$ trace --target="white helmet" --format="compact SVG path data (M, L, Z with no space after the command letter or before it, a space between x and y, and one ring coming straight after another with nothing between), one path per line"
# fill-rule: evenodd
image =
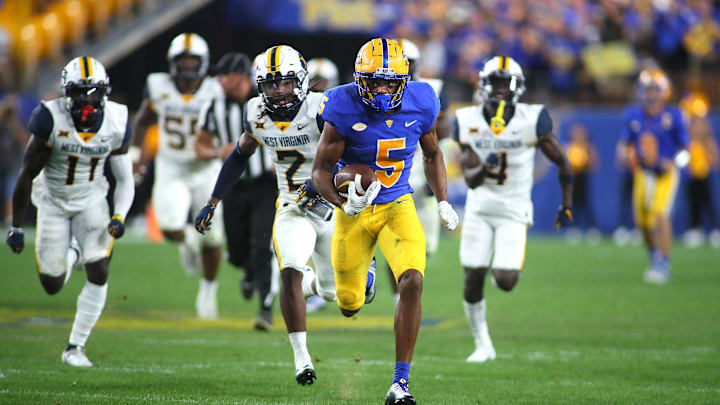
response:
M500 102L495 93L494 87L501 81L507 81L506 87L509 92L509 99L504 101L515 105L525 91L525 78L522 69L518 63L511 58L506 56L496 56L485 63L479 74L478 89L483 102L496 104Z
M403 52L407 58L410 66L409 68L412 80L417 80L417 71L419 63L420 63L421 55L420 51L416 44L409 40L402 37L399 42Z
M257 89L257 83L255 75L258 67L262 60L265 55L265 52L261 52L263 53L258 54L253 60L251 68L251 75L253 75L253 78L252 83L254 88Z
M93 57L82 56L73 59L62 69L61 89L65 102L65 107L71 114L75 122L84 127L92 127L97 119L100 112L103 108L111 91L110 80L103 65Z
M299 52L287 45L278 45L270 48L264 53L262 58L259 62L255 72L255 80L266 107L270 111L293 109L301 105L308 93L308 75L306 62ZM287 87L287 92L280 94L284 87Z
M309 81L311 82L315 79L324 79L327 83L327 89L335 87L339 84L339 75L337 67L332 61L326 58L315 58L307 61L307 66Z
M207 74L209 63L209 49L207 43L200 35L193 33L184 33L175 37L168 48L167 57L171 76L191 80L198 79L203 77ZM182 72L177 63L177 58L185 55L194 56L200 58L200 64L194 72Z

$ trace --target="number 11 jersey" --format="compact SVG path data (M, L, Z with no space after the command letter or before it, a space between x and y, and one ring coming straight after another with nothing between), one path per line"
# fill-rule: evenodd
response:
M545 106L519 103L515 105L514 114L503 131L496 135L491 129L483 114L483 104L459 109L455 112L456 126L454 135L460 144L470 147L482 161L486 162L491 152L497 155L497 164L487 171L483 184L467 192L466 210L471 210L477 214L509 219L529 225L533 224L533 205L531 199L536 145L538 140L538 121Z

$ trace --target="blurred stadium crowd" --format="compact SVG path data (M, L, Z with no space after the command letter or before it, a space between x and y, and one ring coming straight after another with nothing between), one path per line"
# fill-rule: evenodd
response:
M373 34L413 40L421 49L420 76L445 78L450 104L466 104L472 100L479 70L483 62L495 54L509 55L520 63L528 80L528 101L550 103L555 111L584 106L594 110L598 105L619 107L634 100L633 84L637 74L642 68L659 67L667 72L673 85L673 101L681 101L690 119L690 132L715 135L711 123L712 107L720 101L720 81L716 78L720 63L720 1L700 0L351 0L371 10L373 26L362 31L367 37ZM92 43L159 2L155 0L0 0L0 199L3 208L0 217L7 222L8 203L28 134L24 126L38 100L49 95L36 93L35 81L44 64L59 69L85 43ZM611 152L620 131L613 127L594 126L559 114L558 132L565 142L578 174L596 172L600 188L607 189L606 174L591 144L600 140L608 144L598 146L607 166L613 166ZM308 7L319 4L316 0L288 1L216 0L231 11L233 5L283 11L286 4L295 3ZM717 148L708 143L703 164L696 171L700 177L708 178L718 165ZM717 227L712 202L698 209L708 211L711 227ZM594 228L593 208L588 205L589 218L581 220L584 228ZM611 202L612 216L628 216L622 202L617 210ZM703 221L691 213L690 226L697 228ZM607 131L613 131L612 140L603 139ZM212 50L213 62L222 55ZM630 220L620 219L619 225L630 224ZM612 230L613 226L600 226L603 231ZM233 21L226 21L224 26L231 27ZM131 106L138 100L126 100Z

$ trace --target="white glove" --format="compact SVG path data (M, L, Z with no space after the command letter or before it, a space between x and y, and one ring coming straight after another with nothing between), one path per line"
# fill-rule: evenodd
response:
M346 215L354 217L371 205L373 201L377 196L381 188L380 183L376 180L371 183L363 195L358 195L356 191L356 183L361 182L361 177L358 173L355 178L348 186L348 195L347 200L343 205L343 209Z
M448 230L454 230L457 226L459 222L459 218L457 214L450 204L446 201L441 201L438 205L439 215L443 223L444 223Z

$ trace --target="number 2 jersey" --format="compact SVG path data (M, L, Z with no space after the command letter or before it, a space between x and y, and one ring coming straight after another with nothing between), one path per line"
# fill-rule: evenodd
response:
M392 202L403 195L414 192L408 181L413 164L413 158L420 137L431 130L440 111L440 102L432 87L428 83L409 81L405 90L400 108L391 114L385 114L370 108L364 104L354 83L343 85L327 91L318 113L321 118L331 124L345 140L345 148L338 164L339 168L354 163L365 164L373 169L382 186L380 191L374 202L378 204Z
M456 141L471 148L484 163L492 152L497 155L498 162L494 169L488 170L482 185L467 191L466 210L471 210L477 214L509 219L530 225L533 223L533 205L531 199L535 154L538 137L552 131L552 122L544 106L517 103L513 115L500 135L495 135L483 114L483 104L459 109L455 112L455 123L454 134Z
M43 101L34 111L28 126L33 135L45 141L52 149L49 160L33 183L33 201L37 206L43 197L47 197L58 206L67 211L80 211L105 198L109 187L107 180L103 173L104 163L112 151L122 148L130 142L131 134L128 121L127 106L110 101L106 102L95 127L86 132L78 132L63 99L57 99L49 101Z
M316 118L317 111L323 96L319 93L309 92L291 121L284 121L274 120L267 114L261 96L256 96L248 101L245 108L245 118L244 128L260 145L265 147L265 151L274 163L279 193L279 200L284 203L295 204L298 194L298 189L306 180L310 179L312 166L321 133ZM255 153L263 153L260 148Z
M167 165L173 165L192 173L201 167L207 166L211 162L206 160L198 160L193 146L197 122L199 121L202 109L205 104L215 98L225 98L222 88L215 78L205 77L200 86L194 94L181 94L172 78L168 73L151 73L147 79L147 97L158 117L159 136L157 158Z

